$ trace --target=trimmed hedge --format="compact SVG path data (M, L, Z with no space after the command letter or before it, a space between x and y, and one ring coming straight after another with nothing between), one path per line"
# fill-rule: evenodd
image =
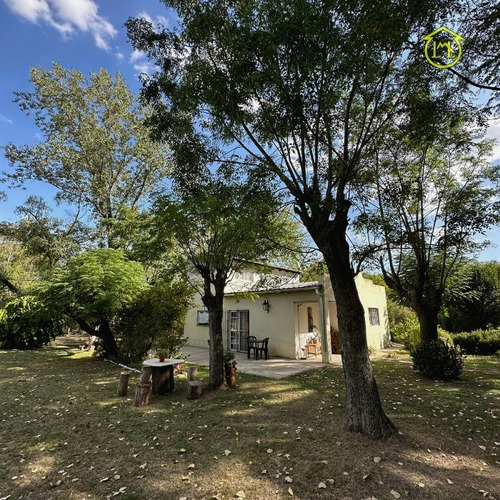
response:
M465 332L452 335L454 344L460 346L461 349L468 354L475 355L493 355L498 351L500 351L500 328L496 329L482 330L477 330L470 332Z

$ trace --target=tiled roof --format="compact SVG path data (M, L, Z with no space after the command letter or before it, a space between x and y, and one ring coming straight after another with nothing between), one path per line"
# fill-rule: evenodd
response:
M250 289L246 290L258 293L269 293L288 292L292 291L299 290L315 289L321 286L318 281L313 281L309 282L303 282L287 283L279 285L274 286L269 288ZM225 293L225 295L235 295L235 292L228 292L230 293ZM241 293L245 290L240 290Z

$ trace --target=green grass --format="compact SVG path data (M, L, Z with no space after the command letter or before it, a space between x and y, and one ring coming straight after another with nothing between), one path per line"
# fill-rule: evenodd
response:
M151 398L149 407L133 408L132 395L138 376L131 376L129 397L115 397L120 369L108 362L99 362L63 344L69 339L59 339L56 348L30 352L0 351L0 498L61 499L102 499L114 496L124 499L232 499L241 490L248 499L296 498L301 499L392 499L397 491L402 498L451 499L500 498L498 402L500 394L499 359L491 356L487 361L469 358L461 381L446 383L427 380L412 371L406 355L372 362L385 408L402 433L383 444L345 431L345 397L342 370L328 367L281 380L272 380L238 373L238 389L204 393L198 401L185 400L185 376L177 376L175 393ZM197 378L208 379L207 369L199 368Z

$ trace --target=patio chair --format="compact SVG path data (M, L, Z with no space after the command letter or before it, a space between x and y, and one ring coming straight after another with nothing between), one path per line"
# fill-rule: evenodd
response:
M257 350L256 356L262 358L263 353L266 361L269 357L269 353L268 348L269 337L263 340Z
M254 336L248 336L248 352L247 350L248 359L250 359L251 351L252 349L253 351L255 358L257 358L257 343L256 345L257 338Z

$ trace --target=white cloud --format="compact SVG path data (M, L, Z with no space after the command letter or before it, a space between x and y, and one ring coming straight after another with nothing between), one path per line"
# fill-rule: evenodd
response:
M493 148L492 155L492 160L500 160L500 119L496 119L491 121L487 131L486 137L496 139L496 143Z
M155 65L154 64L147 61L143 61L133 65L134 70L135 70L140 74L144 74L151 75L157 69Z
M158 68L154 64L148 61L146 53L135 49L132 53L130 57L130 63L132 63L134 69L138 74L142 74L142 73L150 75Z
M169 23L168 19L166 17L159 15L157 15L155 19L152 18L149 13L145 12L140 12L137 16L138 18L142 18L153 24L160 25L167 27Z
M0 115L0 122L5 122L11 124L13 124L13 121L5 116L1 114Z
M32 23L39 24L48 24L61 33L65 38L78 31L91 33L98 48L109 50L109 41L118 33L112 24L98 14L98 6L94 0L4 0L11 11Z
M131 63L135 63L135 62L145 58L146 56L147 55L143 52L138 50L139 49L134 49L130 57L130 61Z

